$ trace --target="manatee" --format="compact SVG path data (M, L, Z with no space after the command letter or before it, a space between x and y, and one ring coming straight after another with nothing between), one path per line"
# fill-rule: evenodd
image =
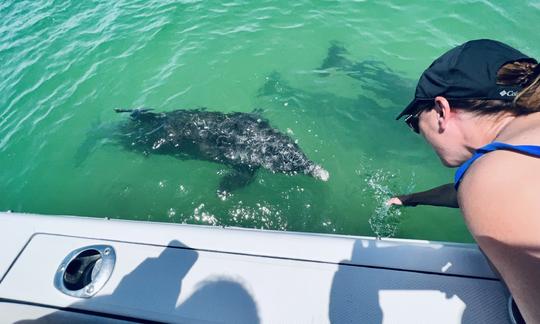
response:
M321 76L328 76L329 74L327 70L334 68L339 68L343 69L350 66L352 62L351 62L345 57L349 54L345 47L334 41L328 49L326 58L323 61L319 69Z
M370 60L353 61L348 58L349 54L348 50L338 42L333 42L327 51L327 55L323 60L319 68L317 70L320 77L328 77L334 72L342 73L360 82L361 88L375 93L380 97L390 101L395 104L400 105L405 104L404 101L414 89L415 81L404 77L399 73L390 68L384 61Z
M140 152L144 154L162 154L174 156L181 159L196 159L217 162L231 167L232 171L221 180L219 190L229 192L247 185L253 180L257 169L263 168L275 173L293 174L305 174L326 182L330 175L324 168L310 160L290 137L271 126L269 122L257 113L245 113L241 112L225 113L200 109L178 110L167 112L154 112L150 109L114 109L118 113L129 113L129 119L122 124L118 133L120 142L126 149Z

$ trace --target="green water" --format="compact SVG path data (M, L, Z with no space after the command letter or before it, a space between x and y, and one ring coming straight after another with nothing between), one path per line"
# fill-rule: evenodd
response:
M393 235L397 237L466 242L472 241L457 210L429 207L385 210L383 203L391 194L419 190L451 181L452 170L444 168L429 147L403 124L393 119L412 96L416 78L431 61L450 47L471 39L492 38L506 42L533 56L540 57L537 23L540 12L540 1L350 1L234 1L31 1L1 1L0 11L0 210L49 214L61 214L300 231L362 235ZM291 135L309 157L330 171L330 181L322 182L306 176L288 176L259 170L254 183L225 197L215 194L221 177L228 171L227 166L198 160L181 161L170 156L146 156L126 151L106 138L124 117L113 113L115 107L152 107L160 111L201 107L223 112L250 112L258 107L273 126ZM329 49L340 49L344 55L328 57ZM322 72L323 61L334 66Z

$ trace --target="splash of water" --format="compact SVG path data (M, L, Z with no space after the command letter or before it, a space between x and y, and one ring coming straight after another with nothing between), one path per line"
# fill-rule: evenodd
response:
M401 211L398 209L384 204L377 207L368 221L370 225L372 230L375 234L377 238L388 237L393 237L397 232L400 222Z
M399 229L402 214L401 209L385 204L390 198L395 196L397 191L394 187L396 186L394 179L396 178L396 174L380 169L369 175L364 179L368 187L372 192L372 196L376 206L371 216L368 221L373 232L377 238L388 237L392 237L396 235ZM408 187L407 191L412 190L412 180Z

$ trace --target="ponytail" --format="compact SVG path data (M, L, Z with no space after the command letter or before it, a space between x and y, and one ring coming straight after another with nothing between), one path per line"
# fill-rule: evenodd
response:
M528 63L535 66L532 66L525 76L522 84L526 88L519 92L515 99L513 103L515 107L530 113L540 111L540 64L536 64Z

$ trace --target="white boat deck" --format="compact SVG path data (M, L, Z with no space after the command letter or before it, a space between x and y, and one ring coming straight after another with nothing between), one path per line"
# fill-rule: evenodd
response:
M510 323L507 308L508 293L489 267L476 245L391 239L385 240L362 237L282 232L61 216L63 217L9 213L0 213L0 318L7 323L35 319L52 322L95 321L108 322L139 321L194 323ZM76 249L97 244L111 246L116 254L116 263L110 279L92 298L81 298L65 295L54 286L54 277L66 256Z

